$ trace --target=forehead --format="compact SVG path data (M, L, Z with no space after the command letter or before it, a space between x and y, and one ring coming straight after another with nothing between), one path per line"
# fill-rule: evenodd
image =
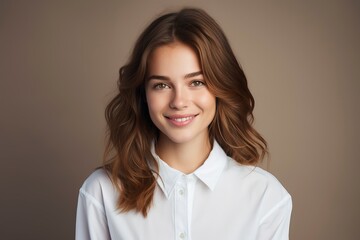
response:
M169 44L158 47L152 51L149 57L148 62L148 75L153 74L170 75L183 75L191 72L200 71L201 69L198 57L196 53L192 48L185 44L178 42L173 43Z

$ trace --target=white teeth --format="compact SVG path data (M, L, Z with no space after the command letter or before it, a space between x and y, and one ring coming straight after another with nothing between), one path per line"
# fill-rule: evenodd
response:
M183 118L176 118L172 119L175 120L177 122L182 122L187 121L193 118L194 117L185 117Z

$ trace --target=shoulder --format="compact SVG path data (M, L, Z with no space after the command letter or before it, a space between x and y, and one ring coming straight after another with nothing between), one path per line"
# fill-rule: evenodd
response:
M229 158L229 163L226 171L228 176L237 182L235 187L249 189L249 194L259 195L259 196L268 198L268 200L272 200L278 202L284 199L291 199L290 195L288 192L276 177L269 172L259 167L255 166L251 166L241 165L231 158Z
M103 197L109 195L114 195L116 192L115 188L111 180L107 171L103 169L98 169L96 170L90 174L84 182L80 189L80 194L87 198L89 198L95 201L101 201L105 198Z
M235 196L239 196L239 199L245 200L247 206L251 208L251 205L256 210L261 218L261 222L263 222L267 219L272 219L279 216L286 216L291 213L292 205L292 200L290 195L288 192L276 177L267 171L259 167L241 165L229 157L229 163L224 173L227 184L232 186L231 189Z
M96 189L105 185L111 184L111 181L108 174L106 170L102 169L97 169L91 173L86 179L83 184L81 188L82 189L89 191Z

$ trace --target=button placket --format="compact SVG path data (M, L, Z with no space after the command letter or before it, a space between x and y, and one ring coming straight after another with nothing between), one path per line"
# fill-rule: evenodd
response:
M178 181L176 184L175 189L175 221L176 237L174 238L181 240L187 239L188 219L188 205L187 200L188 202L187 195L187 186L185 176L182 176Z

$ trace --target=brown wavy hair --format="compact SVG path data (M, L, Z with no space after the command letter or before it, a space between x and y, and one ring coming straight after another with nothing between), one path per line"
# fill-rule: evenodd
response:
M150 151L152 141L157 138L159 131L151 121L145 97L145 86L148 56L157 47L179 41L189 46L197 53L206 82L210 92L216 97L216 105L217 109L213 120L209 127L209 135L211 139L215 139L228 155L240 164L251 165L257 165L267 153L267 144L258 132L252 127L253 119L254 99L248 88L247 80L223 32L214 19L201 9L186 8L179 11L162 15L153 21L143 32L138 39L127 64L120 68L120 76L118 82L118 93L106 107L106 117L108 128L108 141L105 152L104 165L119 193L118 206L119 210L125 212L133 210L140 212L146 217L152 202L156 183L158 165Z

